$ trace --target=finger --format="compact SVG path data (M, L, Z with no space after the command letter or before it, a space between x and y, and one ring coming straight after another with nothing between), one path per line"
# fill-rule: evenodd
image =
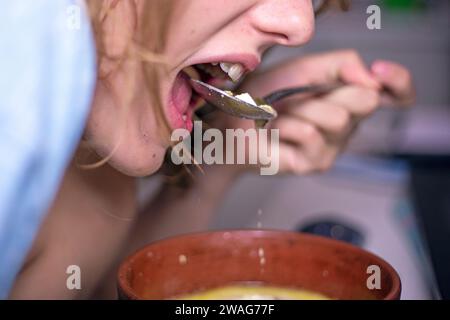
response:
M362 86L373 89L379 89L380 85L376 78L372 75L360 56L356 51L351 50L343 53L343 57L342 61L338 67L337 71L339 76L339 80L343 81L343 82Z
M347 86L340 89L334 91L327 95L323 97L323 100L330 104L338 105L343 108L353 117L363 118L366 117L374 112L380 104L380 96L379 91L375 90L357 86Z
M311 164L309 160L302 152L299 152L298 148L288 144L280 144L280 163L279 163L281 171L285 173L303 174L311 171Z
M344 50L316 56L312 59L311 68L315 68L315 74L326 74L328 82L342 81L346 83L358 85L374 89L380 89L380 84L376 78L371 73L369 69L368 69L358 53L354 50Z
M331 169L335 162L337 157L339 154L341 149L339 144L335 144L328 147L326 151L322 156L319 163L317 165L317 171L323 172L328 170Z
M299 105L293 106L289 106L285 109L287 113L295 116L302 120L306 121L319 128L328 135L333 136L339 136L347 133L350 126L351 116L349 111L335 103L329 102L322 99L314 99Z
M280 144L280 168L284 173L306 174L304 173L323 172L329 170L334 164L336 159L339 154L339 146L333 146L326 150L326 152L319 158L311 158L306 155L301 148L296 148L291 145L287 144Z
M274 128L279 128L280 142L296 148L302 151L308 158L312 160L320 158L324 151L327 147L327 143L325 138L318 129L309 123L290 117L280 117L274 124Z
M371 65L372 73L391 94L397 104L406 106L412 104L415 100L415 90L411 74L406 68L396 63L382 60L378 60Z

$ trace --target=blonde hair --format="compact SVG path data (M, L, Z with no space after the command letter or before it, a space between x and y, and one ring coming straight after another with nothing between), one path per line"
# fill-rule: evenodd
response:
M166 43L169 22L172 9L172 0L157 0L143 1L139 12L135 0L85 0L87 7L90 16L96 44L98 65L105 59L114 63L114 68L115 69L103 74L99 68L98 76L104 83L108 83L108 78L112 71L118 68L128 59L138 60L143 63L144 77L146 84L157 119L157 123L162 125L163 139L169 139L170 126L164 112L163 105L159 94L160 90L160 76L167 71L167 63L163 54ZM136 23L133 27L133 35L127 40L126 49L118 55L110 55L106 46L106 39L103 29L104 24L107 18L119 4L121 2L127 2L133 8L133 12ZM90 169L99 167L106 163L112 156L120 142L120 139L110 154L94 164L80 164L79 166L86 169ZM120 108L125 112L129 107L127 102ZM129 87L125 90L129 93L134 92ZM111 92L113 96L117 96L115 92ZM88 143L83 145L89 147ZM137 15L141 12L141 16ZM118 99L115 99L118 104Z

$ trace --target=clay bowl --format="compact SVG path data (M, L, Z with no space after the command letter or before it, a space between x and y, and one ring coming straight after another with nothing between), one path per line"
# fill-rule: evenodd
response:
M283 231L257 230L237 230L212 232L184 235L152 243L129 257L121 264L118 274L118 289L120 299L169 299L195 292L224 286L238 282L256 282L276 286L304 289L323 294L333 299L383 299L392 300L401 298L401 283L398 274L388 263L376 256L359 248L342 242L315 236ZM381 289L367 289L367 279L371 276L366 271L371 264L380 267ZM262 265L260 248L263 248L264 260Z

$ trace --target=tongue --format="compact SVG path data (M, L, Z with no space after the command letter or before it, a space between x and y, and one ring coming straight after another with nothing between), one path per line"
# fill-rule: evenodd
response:
M176 78L173 86L172 93L172 97L174 104L175 108L182 114L186 112L188 107L190 98L192 94L192 90L188 83L188 78L182 71Z

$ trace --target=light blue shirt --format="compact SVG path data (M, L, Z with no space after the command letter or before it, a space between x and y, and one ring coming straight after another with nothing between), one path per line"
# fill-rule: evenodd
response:
M15 277L20 269L49 207L57 191L66 167L81 137L88 113L96 78L95 48L90 25L83 10L81 15L77 15L76 0L0 0L0 298L7 298Z

